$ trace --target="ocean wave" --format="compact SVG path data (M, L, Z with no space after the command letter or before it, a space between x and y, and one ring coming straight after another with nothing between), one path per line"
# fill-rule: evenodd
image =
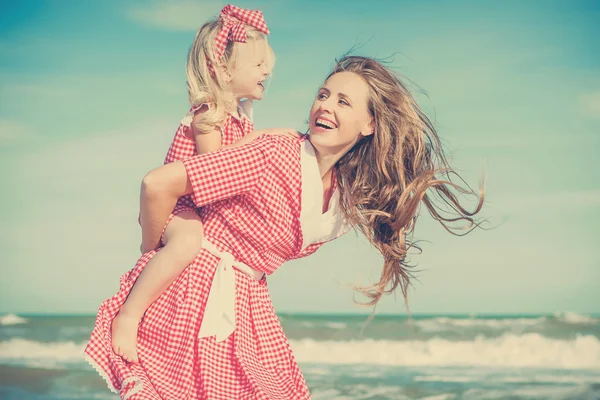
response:
M582 376L562 376L554 374L544 375L530 375L526 374L522 376L486 376L484 377L476 375L437 375L415 376L414 380L418 382L444 382L459 383L480 382L484 380L488 383L494 383L539 384L575 384L579 385L592 384L598 382L598 375Z
M600 319L596 318L586 315L573 312L555 312L554 317L558 320L564 323L571 324L579 325L583 324L587 325L590 324L594 324L600 322Z
M424 332L437 332L452 331L468 329L485 329L501 331L508 331L519 332L526 328L543 328L545 323L557 322L572 325L591 325L600 323L600 319L586 315L573 312L556 312L551 315L531 318L522 317L516 318L498 318L474 317L465 318L439 317L428 319L414 320L413 324Z
M578 369L600 369L600 340L592 335L579 336L571 340L561 340L544 337L536 333L521 335L506 334L496 338L487 338L480 336L473 340L465 341L453 341L437 338L426 340L395 341L385 340L339 341L317 341L310 339L294 340L290 341L298 362L332 364L371 364L405 366L470 366L555 368Z
M327 328L334 329L345 329L349 326L345 323L341 322L328 322L324 324Z
M558 386L554 385L542 386L533 385L519 388L492 389L484 388L476 388L470 389L463 393L460 398L466 400L497 399L524 399L531 400L535 399L546 400L594 400L599 398L597 396L598 392L592 387L588 387Z
M6 341L0 342L0 362L14 364L43 368L54 368L76 363L84 364L83 352L86 343L76 343L71 341L46 343L17 338L14 338Z
M348 324L344 322L336 322L328 321L316 323L317 322L306 321L302 321L299 326L310 328L314 328L323 327L331 329L346 329L348 326Z
M437 338L426 340L411 340L401 341L389 340L317 341L312 339L292 340L290 342L297 360L302 363L323 364L343 364L350 365L367 364L397 366L472 366L495 367L525 367L567 369L600 369L600 340L592 335L581 335L571 340L561 340L548 338L535 333L520 335L507 334L496 338L477 337L473 340L463 341L453 341ZM16 338L0 342L0 362L50 368L83 362L82 356L85 344L71 341L45 343Z
M28 322L28 320L24 318L14 314L6 314L8 315L0 316L0 325L5 326L21 324L24 324Z
M528 318L507 318L503 319L471 318L461 318L437 317L437 318L418 320L412 323L423 331L428 332L438 332L452 330L456 328L485 328L497 330L529 327L542 324L548 319L546 317Z

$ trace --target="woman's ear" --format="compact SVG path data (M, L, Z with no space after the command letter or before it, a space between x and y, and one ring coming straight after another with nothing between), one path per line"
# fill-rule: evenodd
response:
M375 129L375 125L374 120L372 117L368 123L367 123L363 129L360 134L363 136L368 136L373 134Z

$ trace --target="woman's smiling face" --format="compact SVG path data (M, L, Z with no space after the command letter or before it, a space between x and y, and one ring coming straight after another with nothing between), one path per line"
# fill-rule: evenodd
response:
M320 153L327 153L331 154L348 151L358 140L362 136L373 134L374 129L373 118L370 114L368 107L369 95L369 88L366 82L358 75L352 72L343 71L330 76L320 89L310 111L309 124L310 141Z

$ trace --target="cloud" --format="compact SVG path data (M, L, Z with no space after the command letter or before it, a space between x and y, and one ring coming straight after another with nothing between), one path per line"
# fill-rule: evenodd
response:
M557 207L569 206L573 207L600 206L600 190L586 190L584 191L576 191L568 192L564 191L526 198L526 202L533 206L534 205L544 204L548 207Z
M175 128L179 119L185 114L187 103L185 80L181 80L174 74L141 71L133 74L126 73L111 75L62 74L44 77L38 76L29 78L18 74L0 74L0 80L7 82L2 88L4 96L0 96L0 106L6 118L10 117L11 121L24 121L33 133L43 137L44 141L51 142L75 136L101 134L105 131L135 125L141 118L147 121L169 117L172 121L169 133ZM10 139L26 133L24 128L17 128L15 123L0 123L0 143L7 144Z
M498 149L509 150L520 149L534 146L536 145L535 138L529 138L513 133L504 135L493 133L488 135L478 136L469 136L456 139L454 145L460 149Z
M66 98L76 98L77 102L90 103L90 93L94 93L93 98L98 99L104 97L113 99L115 90L119 89L120 91L129 90L136 92L145 86L149 86L155 90L159 90L168 94L181 94L183 89L185 94L185 85L178 82L171 74L154 72L136 71L135 73L97 74L58 74L47 76L29 76L17 73L10 73L0 74L0 81L5 82L2 89L8 96L0 100L0 104L8 104L10 99L17 97L21 100L36 101L42 98L44 102L60 99L63 104Z
M0 300L10 298L12 304L21 304L23 309L30 307L44 308L34 298L45 298L49 305L47 309L56 308L72 312L93 310L101 299L112 294L120 274L133 266L138 253L140 234L138 223L139 187L143 174L162 163L174 131L172 122L146 121L131 129L108 131L93 137L81 137L35 148L25 153L14 155L12 160L15 185L0 201L10 217L3 220L6 233L0 236L7 249L0 270L3 274L9 269L14 272L14 280L0 283ZM69 282L74 275L80 283L72 290L62 292L64 287L48 285L48 281ZM68 305L71 298L78 298L78 304ZM33 298L28 297L32 291L38 293ZM27 289L19 282L29 282Z
M529 214L533 212L540 213L547 213L555 210L564 213L570 210L578 210L584 208L592 208L600 206L600 190L574 190L572 191L560 191L542 194L517 194L509 197L505 196L493 200L492 207L497 210L507 212L511 214L518 214L525 213Z
M19 140L29 138L33 135L32 134L31 129L27 126L18 122L12 120L0 118L0 144L12 143Z
M143 125L124 130L108 131L93 137L83 137L32 150L19 156L14 169L19 184L15 191L6 194L12 197L8 204L18 204L15 219L4 225L7 261L0 267L14 274L12 281L0 282L0 302L8 312L9 304L18 304L12 311L90 312L96 309L99 302L116 292L119 274L132 267L137 256L140 236L137 218L140 181L144 173L161 162L173 133L172 120L153 123L144 120ZM551 226L556 222L545 218L539 227L520 224L464 238L453 238L441 229L434 230L430 221L419 229L422 235L436 245L427 245L424 255L413 258L426 270L421 276L426 283L419 286L413 298L414 310L487 311L506 293L503 288L509 287L519 293L548 293L547 285L573 291L589 278L586 274L593 266L593 256L585 247L587 242L576 237L569 242L573 253L562 252L562 238L552 234ZM298 287L311 294L330 293L326 311L366 311L353 307L348 283L369 283L369 275L375 276L381 267L381 258L364 240L350 235L327 245L311 258L296 261L269 278L274 300L282 310L307 312L322 309L315 303L297 301L307 295L291 289L288 282L303 282ZM551 205L561 210L563 205L600 205L600 191L562 192L498 199L496 209L504 210L510 205L526 211ZM539 265L545 265L547 272L543 281L531 278L519 281L517 290L511 279L516 275L535 277ZM397 313L402 307L389 296L378 310ZM521 305L514 301L495 306L494 310L523 310L532 305ZM560 269L569 262L579 265L566 282L560 275ZM523 254L519 258L503 265L502 254ZM462 285L447 285L455 276L469 276ZM471 305L474 292L488 296L476 306ZM441 293L453 300L449 303L436 302ZM523 242L524 234L533 239ZM558 307L554 302L543 307Z
M598 118L600 117L600 92L591 93L583 94L579 97L579 102L581 111L586 115Z
M209 0L205 1L197 1L181 0L179 1L157 1L145 2L145 5L139 5L128 9L127 16L132 20L141 24L167 30L186 31L190 30L195 31L206 21L217 16L220 10L225 4L220 1Z

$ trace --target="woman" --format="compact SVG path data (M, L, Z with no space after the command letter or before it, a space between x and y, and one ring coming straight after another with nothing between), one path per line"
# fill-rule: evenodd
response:
M140 363L131 365L116 357L101 360L94 348L105 345L106 339L93 336L86 353L94 363L101 366L110 385L121 389L121 396L144 399L309 399L310 394L271 303L264 275L272 273L287 260L309 255L325 242L335 239L352 227L360 229L385 258L381 280L372 287L359 289L375 304L383 294L393 292L399 285L405 297L410 276L405 261L420 202L424 204L433 216L451 231L449 223L462 220L470 227L476 226L472 217L481 209L482 197L473 213L464 209L451 190L468 191L438 176L450 173L433 126L400 80L378 62L363 57L345 57L340 60L319 91L310 112L308 138L296 139L280 136L263 136L248 145L191 158L163 166L149 173L143 180L141 203L144 241L157 241L178 197L190 194L198 207L211 204L210 211L204 214L204 248L194 261L147 311L139 330L138 352ZM121 293L126 293L148 260L154 255L154 251L143 256L134 270L122 280ZM97 324L109 323L101 315L113 315L122 296L108 301L101 308ZM453 216L435 205L427 189L433 190L453 211Z

